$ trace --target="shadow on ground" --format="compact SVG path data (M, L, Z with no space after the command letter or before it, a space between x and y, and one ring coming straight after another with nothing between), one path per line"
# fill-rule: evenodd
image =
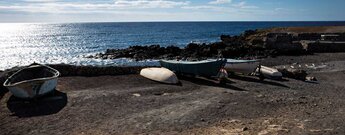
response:
M32 100L25 100L17 98L12 95L7 102L7 106L9 110L14 114L11 115L15 116L22 117L30 117L46 115L54 114L58 112L64 108L66 106L67 102L67 95L64 93L54 90L56 91L52 94L42 97Z
M238 91L248 91L245 89L239 88L231 85L230 86L231 82L229 82L225 84L220 84L218 81L206 78L192 77L183 76L179 76L179 79L182 80L188 81L199 85L210 86L223 88L230 89Z
M289 88L289 87L283 84L276 82L269 81L263 80L258 79L244 76L233 75L228 78L244 81L258 83L269 85L277 86L280 87ZM279 81L289 81L287 80L283 80L285 79L281 80Z

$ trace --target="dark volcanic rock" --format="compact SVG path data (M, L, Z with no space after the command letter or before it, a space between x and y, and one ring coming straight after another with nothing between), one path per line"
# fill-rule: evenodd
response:
M258 30L246 30L243 35L245 36L243 37L246 37L257 34Z
M107 59L126 58L131 58L139 60L157 58L165 58L174 57L180 54L181 50L180 48L174 46L162 47L158 46L160 45L152 45L150 46L132 46L126 49L107 49L105 53L103 54L96 54L96 56L89 56L87 57L96 58Z
M320 33L270 33L269 31L261 30L249 30L238 36L220 35L221 42L217 42L208 44L200 44L190 43L184 48L180 48L175 46L161 47L159 45L143 46L134 46L124 49L108 49L103 53L97 54L94 56L86 56L86 58L106 59L127 58L132 58L137 60L152 59L183 59L196 60L201 59L223 57L227 58L248 57L262 58L270 56L285 55L299 55L312 54L315 52L345 52L344 43L339 41L345 34L337 33L337 37L333 35L329 36L324 36ZM340 42L319 42L319 40L324 40L330 38ZM306 41L310 44L306 44L305 40L312 40L317 42Z
M227 57L225 58L246 57L253 57L262 56L266 57L273 51L265 49L263 45L263 41L259 39L254 41L255 45L249 44L243 36L230 36L222 35L221 38L222 42L217 42L209 44L198 44L192 43L188 44L185 48L180 48L175 46L161 47L159 45L143 46L132 46L128 48L124 49L108 49L103 53L97 54L94 56L88 56L85 58L113 59L118 58L132 58L137 60L152 59L177 59L175 58L194 60L210 58Z

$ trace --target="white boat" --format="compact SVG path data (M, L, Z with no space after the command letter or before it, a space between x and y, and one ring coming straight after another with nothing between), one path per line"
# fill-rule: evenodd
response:
M179 81L176 75L171 70L164 68L145 68L141 70L140 75L146 78L156 81L169 84L177 84Z
M4 82L4 86L8 88L11 93L16 97L21 98L32 98L44 95L54 91L57 85L57 81L58 77L60 74L57 70L45 65L32 65L18 71L12 75Z
M275 79L281 79L282 77L282 73L280 72L276 69L264 66L260 66L262 67L257 69L257 73L258 72L266 78ZM260 71L258 70L260 69Z
M249 74L255 71L259 64L259 61L255 60L241 60L231 59L227 59L227 60L226 64L224 68L228 71L231 72L235 72L245 74Z

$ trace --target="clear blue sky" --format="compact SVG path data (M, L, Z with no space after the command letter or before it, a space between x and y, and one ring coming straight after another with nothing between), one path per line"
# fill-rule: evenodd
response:
M0 22L116 22L139 21L345 21L345 0L0 0Z

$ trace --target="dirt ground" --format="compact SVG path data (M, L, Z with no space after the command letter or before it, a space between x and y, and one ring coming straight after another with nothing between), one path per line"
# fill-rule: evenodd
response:
M288 64L287 61L302 63L324 63L328 68L308 71L311 76L315 76L320 83L309 83L297 80L285 78L281 81L268 80L260 81L257 77L247 76L231 76L231 82L226 85L220 85L215 81L199 78L180 77L181 85L167 85L148 80L138 75L86 77L60 77L56 95L30 102L22 101L13 97L8 91L0 101L0 134L24 134L28 135L47 134L179 134L258 134L262 135L281 134L345 134L345 67L344 61L345 53L338 53L334 54L317 54L313 56L287 56L266 59L262 62L270 66Z

